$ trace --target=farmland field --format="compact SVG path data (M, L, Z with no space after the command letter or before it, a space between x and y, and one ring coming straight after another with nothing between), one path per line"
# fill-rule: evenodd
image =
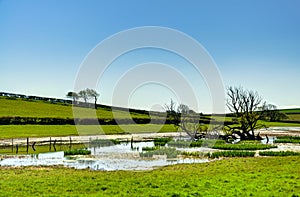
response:
M149 124L147 125L122 125L121 128L117 125L102 125L101 127L97 125L83 125L79 126L69 125L0 125L0 139L9 138L35 137L59 136L63 136L78 135L77 129L79 129L81 135L85 135L114 134L137 133L144 133L157 131L162 132L173 132L177 129L172 125L163 125Z
M287 157L234 158L199 164L191 164L173 165L161 168L151 171L108 171L104 172L98 171L68 169L60 167L37 167L15 168L0 168L0 174L1 178L0 183L1 191L0 196L104 196L290 196L300 196L300 173L299 169L300 157L291 156Z
M0 98L0 117L7 116L33 117L44 117L67 118L74 118L73 112L72 105L66 104L67 105L57 104L53 104L48 102L38 101L27 101L20 99L10 99ZM78 107L74 107L74 113L76 113L76 118L94 118L96 113L98 118L105 118L109 119L116 118L128 118L128 113L124 111L120 110L115 110L113 114L110 109L104 108L99 108L95 113L94 109ZM130 114L132 118L149 118L149 114L135 113L133 112Z

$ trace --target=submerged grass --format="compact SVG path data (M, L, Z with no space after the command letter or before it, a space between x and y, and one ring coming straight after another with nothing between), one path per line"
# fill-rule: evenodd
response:
M300 137L298 136L280 136L273 142L278 143L300 143Z
M90 155L91 153L91 151L86 149L73 149L75 150L70 150L64 151L64 155L66 156L71 155Z
M177 156L178 155L182 153L174 148L161 147L163 148L159 148L151 151L143 152L141 152L140 155L142 157L153 157L153 155L166 155L168 159L169 158L176 158Z
M277 146L275 145L266 144L262 144L259 142L251 141L247 141L243 142L243 141L236 144L229 144L224 142L226 141L220 141L213 146L214 149L229 150L263 150L273 148L277 148Z
M208 157L213 159L215 158L226 157L254 157L255 153L256 152L248 151L219 151L217 152L210 153L209 152Z
M1 191L0 196L131 196L213 196L217 197L230 196L284 196L291 197L300 195L300 173L299 169L300 157L274 157L265 158L262 157L258 158L230 158L209 163L172 165L151 171L110 171L106 172L100 171L80 170L61 168L38 167L16 168L0 168L0 185Z

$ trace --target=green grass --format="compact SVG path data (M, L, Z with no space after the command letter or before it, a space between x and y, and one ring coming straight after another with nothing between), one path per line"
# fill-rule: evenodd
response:
M300 108L294 108L292 109L283 109L279 110L280 112L288 114L291 113L299 113L300 115Z
M36 154L50 152L55 152L55 150L52 142L51 150L49 145L35 145L35 151L33 150L31 146L29 146L28 153L29 154ZM56 145L56 151L64 151L76 149L81 149L86 148L84 144L72 144L71 148L69 145L70 144L60 144L59 141ZM0 150L0 154L13 155L17 154L16 153L16 147L14 146L13 150L10 145L5 147L1 147ZM26 146L19 146L18 152L18 156L19 155L27 154L27 150Z
M168 142L172 140L172 138L154 138L154 145L157 146L165 146Z
M115 134L137 133L158 132L173 132L177 129L172 125L162 125L150 124L148 125L121 125L121 127L117 125L102 125L101 127L97 125L82 125L78 126L70 125L0 125L0 139L11 138L39 137L58 136L67 136L78 135L78 133L81 135L89 135L108 134L106 135Z
M72 150L68 150L64 151L64 155L66 156L73 155L90 155L91 153L91 151L90 150L82 149L74 149Z
M273 142L278 143L300 143L300 137L298 136L299 137L293 136L278 136L276 140Z
M11 100L13 99L6 99L0 96L0 117L9 116L32 117L41 117L64 118L74 118L72 117L81 118L93 118L97 115L98 118L104 118L108 119L119 118L149 118L149 115L140 113L131 113L129 116L127 112L120 110L115 110L113 114L110 109L103 108L99 108L96 112L94 109L87 108L77 107L72 108L72 105L52 104L48 102L40 101L27 101L20 99ZM73 112L75 115L74 117Z
M236 144L228 144L223 141L218 141L218 142L214 144L213 148L215 149L228 150L263 150L272 148L276 148L278 146L266 144L262 144L259 142L253 142L249 141L243 142L243 141Z
M16 168L0 168L0 196L131 196L212 196L216 197L231 196L274 196L291 197L300 195L300 173L299 169L300 157L274 157L262 158L233 158L216 161L208 163L173 165L155 170L151 171L116 171L108 172L60 168L38 167Z
M300 156L300 152L286 151L260 151L259 154L261 156Z
M300 114L287 114L288 118L288 120L299 121L300 121Z
M148 150L145 152L141 152L140 155L142 157L153 157L153 155L166 155L168 159L169 158L176 158L178 154L179 155L182 153L174 148L166 147L162 147L154 150Z
M216 158L225 157L254 157L255 153L256 152L246 151L217 151L219 152L215 152L208 154L208 157L212 159Z

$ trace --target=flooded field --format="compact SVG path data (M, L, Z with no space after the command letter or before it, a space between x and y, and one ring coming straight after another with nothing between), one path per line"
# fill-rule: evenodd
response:
M21 166L54 166L61 165L66 167L70 167L78 169L105 170L109 171L114 170L150 170L158 167L175 164L186 163L201 163L211 161L206 157L188 157L180 155L172 157L168 157L165 155L154 155L150 157L143 156L144 151L143 148L150 148L155 147L153 139L152 140L148 138L150 136L139 136L138 141L131 141L130 138L123 139L117 143L112 142L114 140L111 135L110 138L105 141L111 142L105 145L93 144L90 139L92 137L84 137L86 138L84 143L78 143L78 141L73 144L64 143L57 142L56 144L50 141L50 144L45 143L45 139L41 139L41 144L34 147L26 147L25 144L26 140L19 140L18 143L23 142L22 146L18 147L18 152L16 155L16 146L9 146L9 141L5 141L6 144L2 143L0 150L0 166L18 167ZM215 152L221 150L206 147L174 147L173 149L178 152L199 153L205 154ZM277 148L269 149L273 151L291 151L300 152L300 144L286 144L276 143ZM92 153L89 155L84 155L66 156L64 151L78 149L82 149L83 147ZM263 144L273 144L277 137L271 136L260 141ZM178 139L178 136L172 136L172 139ZM299 134L299 132L291 131L295 134ZM237 139L234 143L238 143Z
M130 143L123 143L111 146L107 146L101 147L99 146L89 147L88 150L91 150L91 155L87 156L65 156L63 151L56 152L35 154L29 155L8 155L2 158L0 162L0 166L10 166L14 167L23 166L49 166L62 165L68 167L73 167L77 169L82 169L86 168L94 170L144 170L153 169L156 167L164 166L173 164L186 163L197 163L208 162L208 159L190 158L175 158L169 159L162 155L149 158L140 157L139 153L141 152L143 147L153 147L155 143L151 142L136 142L132 144Z

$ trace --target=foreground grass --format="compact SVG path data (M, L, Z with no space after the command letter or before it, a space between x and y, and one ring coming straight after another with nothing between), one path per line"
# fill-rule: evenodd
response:
M288 197L300 195L300 171L299 169L300 157L278 157L274 158L234 158L207 163L199 164L190 164L170 166L151 171L133 172L135 171L118 171L108 172L41 167L39 168L0 168L0 196L107 196L281 196Z
M93 135L108 134L106 135L115 134L137 133L158 132L173 132L177 129L172 125L164 125L148 124L146 125L102 125L101 127L97 125L83 125L79 126L69 125L0 125L0 139L11 138L36 137L62 136L83 135Z

